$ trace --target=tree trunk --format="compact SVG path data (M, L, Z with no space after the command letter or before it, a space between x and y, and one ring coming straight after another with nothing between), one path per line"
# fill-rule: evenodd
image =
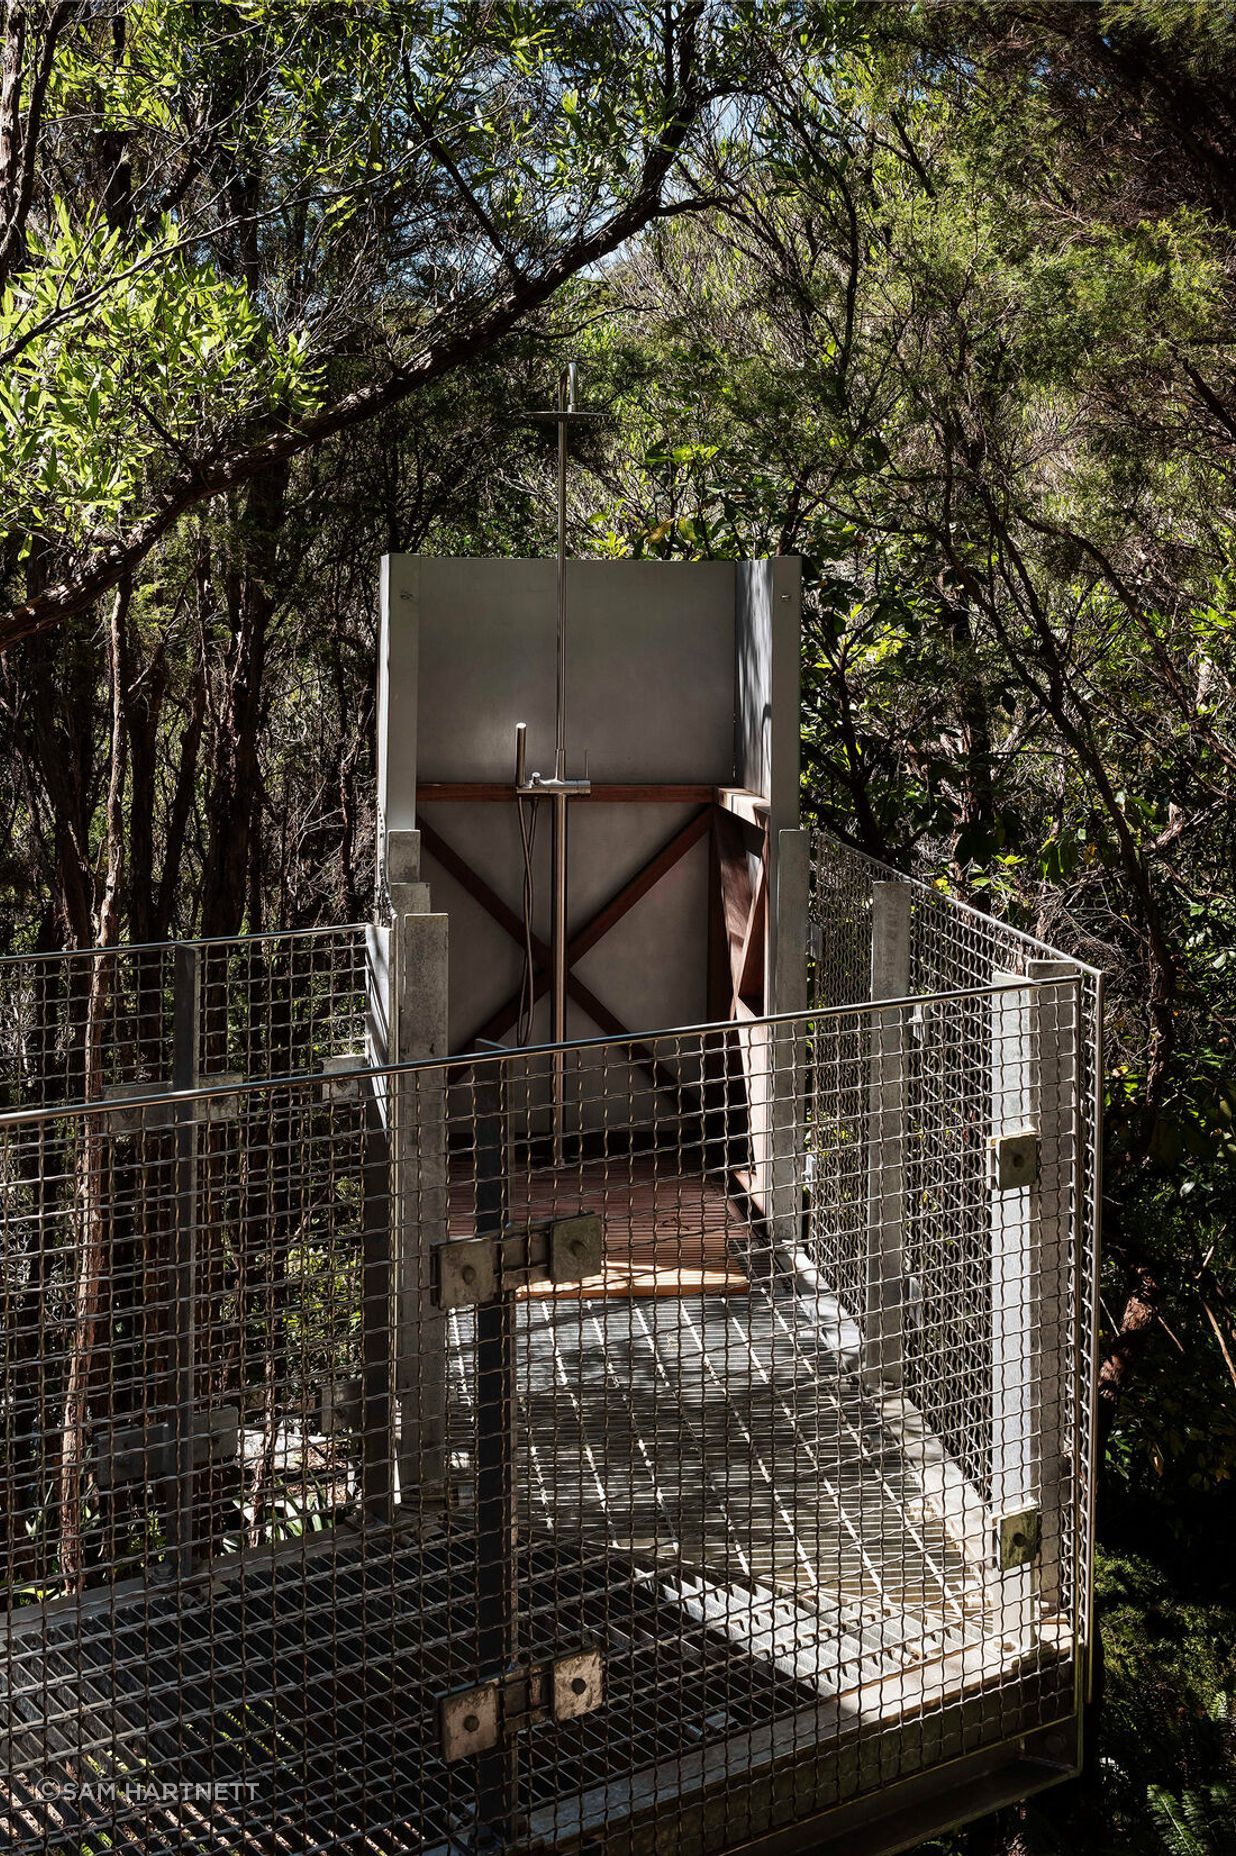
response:
M244 920L253 836L258 824L260 790L258 744L263 708L263 684L270 630L277 605L278 544L285 519L290 464L283 460L254 481L247 496L237 564L229 577L231 638L214 739L208 807L209 831L204 871L201 919L203 935L236 935Z
M95 1371L99 1328L104 1318L110 1285L107 1272L110 1211L107 1201L108 1143L104 1123L97 1115L84 1115L81 1124L76 1193L78 1241L75 1257L74 1330L68 1366L60 1460L61 1572L69 1592L81 1591L85 1577L83 1507L90 1392ZM124 849L124 767L123 636L129 589L123 582L114 599L109 638L109 657L112 692L111 761L105 821L105 873L94 942L101 949L113 947L118 939L119 895ZM100 952L92 962L84 1043L84 1097L91 1102L103 1096L108 1011L114 988L114 960Z

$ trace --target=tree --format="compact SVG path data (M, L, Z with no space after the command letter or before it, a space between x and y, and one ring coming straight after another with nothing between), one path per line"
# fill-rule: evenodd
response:
M231 0L209 9L163 0L100 10L71 2L37 15L16 0L7 6L0 123L0 360L5 370L0 406L9 439L0 493L10 605L0 622L0 648L83 611L136 570L190 508L224 492L247 491L270 514L290 459L392 406L479 354L672 204L672 179L688 136L764 42L736 12L695 1L637 6L381 4L363 8Z
M919 868L1106 968L1110 989L1100 1433L1108 1449L1109 1511L1144 1538L1182 1533L1222 1500L1236 1464L1236 1260L1231 1182L1233 843L1232 513L1233 285L1220 144L1234 49L1189 9L1131 8L1079 9L960 8L881 12L883 31L848 62L770 99L764 154L706 217L652 229L612 281L615 314L595 345L621 403L629 448L596 471L597 543L607 548L724 555L787 547L806 554L807 799L821 819L865 848Z

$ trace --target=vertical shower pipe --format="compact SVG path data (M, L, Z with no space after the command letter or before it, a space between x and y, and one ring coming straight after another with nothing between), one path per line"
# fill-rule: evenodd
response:
M571 362L560 373L558 387L558 483L556 664L556 736L554 777L552 858L551 1007L551 1041L555 1047L553 1057L553 1165L563 1165L565 1125L565 1056L568 905L568 804L566 754L566 550L567 415L574 411L575 367Z
M570 363L560 372L556 409L530 414L534 420L555 422L558 436L558 493L556 649L556 729L553 773L548 780L538 772L525 779L526 731L522 723L516 729L516 793L521 797L552 800L553 813L550 990L552 1061L552 1121L554 1165L561 1165L565 1157L565 1055L568 958L569 915L568 910L568 809L570 799L590 792L589 779L571 779L567 773L566 724L566 507L568 430L573 423L589 423L601 415L575 410L575 363Z

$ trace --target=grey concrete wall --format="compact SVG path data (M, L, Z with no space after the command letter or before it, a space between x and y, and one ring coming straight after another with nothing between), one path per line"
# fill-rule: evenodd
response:
M736 563L735 614L736 718L736 783L769 797L771 833L799 824L801 562L794 557Z
M392 559L386 563L380 708L386 754L380 793L386 829L412 824L417 782L511 781L516 722L528 723L529 770L553 771L555 687L555 567L552 561ZM735 766L734 569L730 563L681 564L570 562L568 582L568 748L571 770L601 782L733 783ZM702 841L578 966L580 976L632 1030L698 1021L705 1016L707 846ZM452 1047L460 1048L518 986L520 950L425 849L422 872L452 923L450 1024ZM571 922L580 926L691 815L690 806L587 804L571 812ZM523 863L514 804L450 802L424 806L424 818L518 912ZM548 940L550 816L543 806L535 857L537 931ZM596 1026L574 1005L568 1013L569 1036L595 1035ZM533 1037L548 1035L542 1004Z
M392 830L410 830L414 827L418 704L415 698L418 682L420 557L393 554L382 559L377 696L377 797L379 861L385 869L387 833Z
M568 751L570 771L595 781L749 785L771 798L773 831L798 823L798 562L690 563L576 561L568 564ZM515 725L528 724L528 769L551 773L554 747L556 574L554 562L392 557L384 562L379 701L379 796L382 834L414 825L418 782L512 782ZM702 840L582 962L576 971L632 1031L700 1022L706 1015L708 845ZM422 875L431 885L434 906L451 917L450 1032L452 1049L460 1049L518 987L522 959L517 946L425 848ZM571 811L571 923L577 928L691 816L691 806L576 804ZM513 803L423 804L424 818L518 914L523 877L518 818ZM537 933L549 939L550 814L542 806L535 860ZM572 1003L567 1034L590 1037L599 1028ZM543 1001L532 1037L549 1035Z
M799 824L800 740L801 562L795 557L737 563L735 593L735 655L736 689L735 744L736 784L762 794L770 801L769 826L770 847L769 894L778 896L779 833ZM777 910L770 908L765 970L770 976L800 963L805 977L805 916L801 925L802 943L779 957ZM770 994L770 1009L794 1009L778 1004Z
M699 1022L706 1016L705 967L708 871L706 842L699 843L575 968L579 976L631 1030ZM523 962L515 942L425 850L422 858L436 908L446 910L452 920L450 1017L452 1049L467 1048L472 1036L518 987ZM694 808L662 805L588 805L577 805L571 812L570 918L574 927L583 923L690 817ZM424 805L424 817L518 914L523 868L515 805L447 803ZM543 806L535 849L535 928L544 941L550 937L550 815ZM568 1009L568 1036L597 1036L598 1028L572 1003ZM542 999L534 1021L533 1042L549 1039L548 1010Z
M687 564L575 561L568 563L568 748L575 773L587 748L591 777L600 780L723 781L732 777L734 692L734 567L728 563ZM420 671L421 702L414 753L422 781L511 779L515 723L527 722L529 765L552 771L555 728L556 568L552 561L422 559L419 563Z

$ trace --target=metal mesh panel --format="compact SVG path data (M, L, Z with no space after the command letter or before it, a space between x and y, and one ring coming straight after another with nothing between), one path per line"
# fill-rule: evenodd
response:
M817 1004L851 1003L891 989L874 984L881 936L894 942L892 993L914 1001L903 1014L908 1031L903 1072L897 1076L898 1127L905 1173L904 1278L897 1286L906 1303L904 1374L907 1389L985 1498L991 1495L990 1434L982 1415L984 1390L991 1383L990 1141L1001 1119L1009 1083L999 1073L991 1000L978 994L944 1015L933 1007L930 995L988 987L1020 974L1071 972L1078 989L1068 1036L1075 1068L1071 1088L1082 1106L1075 1136L1079 1198L1097 1222L1097 1126L1095 1060L1100 1019L1100 976L1090 968L922 883L909 879L818 832L812 846L810 996ZM886 1138L868 1084L826 1093L826 1113L819 1118L819 1160L828 1182L812 1235L821 1266L846 1305L863 1318L868 1198L863 1187L873 1141ZM871 1044L874 1032L856 1025L855 1039ZM1026 1100L1023 1119L1032 1120L1037 1106Z
M365 1050L366 950L365 929L357 926L311 930L296 934L277 933L201 943L201 1041L203 1074L236 1073L243 1077L290 1075L320 1067L329 1057L350 1055L360 1059Z
M211 958L173 957L167 1075L210 1045L225 1081L79 1106L27 1104L0 1117L0 1500L7 1631L0 1643L0 1822L18 1851L460 1850L473 1847L721 1850L912 1775L1072 1719L1085 1629L1087 1356L1094 1019L1077 979L1022 982L880 1010L863 998L791 1018L566 1046L567 1130L551 1138L552 1052L524 1052L377 1069L338 1065L364 1009L355 962L341 955L344 1004L232 950L218 995L242 972L262 1035L307 1005L287 1046L313 1074L252 1082L257 1033L214 1032ZM920 1204L956 1167L958 1108L979 1089L1016 1120L1026 1088L1042 1142L1033 1184L982 1187L983 1233L969 1184ZM938 1244L930 1268L947 1335L978 1319L986 1352L938 1341L931 1402L917 1397L917 1341L889 1259L920 1256L951 1210L969 1220L965 1245ZM984 1439L986 1484L973 1477L955 1438ZM963 1076L984 1024L981 1086ZM932 1025L932 1068L920 1063L919 1022Z
M86 1074L88 1024L93 1025L98 1052L98 1072L91 1080L95 1087L131 1087L150 1080L166 1081L171 1038L173 949L163 945L0 958L0 1099L6 1107L80 1101L89 1093Z
M363 1055L366 1035L366 929L355 925L229 938L0 958L0 1107L72 1104L110 1091L130 1095L144 1084L157 1091L172 1079L177 987L177 955L192 955L198 1074L260 1076L292 1074L317 1067L331 1055Z

